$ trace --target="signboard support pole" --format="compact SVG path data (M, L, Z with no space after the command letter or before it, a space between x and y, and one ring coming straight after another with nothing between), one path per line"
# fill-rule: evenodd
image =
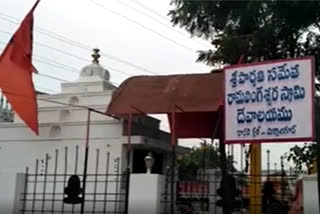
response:
M319 134L320 126L320 111L319 113L320 105L320 100L317 98L314 105L315 105L314 109L315 109L314 113L315 121L315 132L316 150L317 148L316 157L316 170L317 174L318 190L318 195L319 211L320 209L320 138Z
M176 118L175 116L176 110L176 106L174 106L172 111L171 114L171 137L172 155L172 161L171 174L170 193L170 212L171 214L175 214L175 181L176 159L176 142L177 144L176 137L176 129L175 122Z
M130 179L130 175L131 169L130 171L131 165L131 157L132 147L131 143L132 125L132 114L128 114L127 129L127 136L128 134L127 143L127 161L126 178L126 196L125 201L126 199L125 206L125 214L128 214L129 210L129 191Z
M316 166L317 174L318 190L318 195L319 209L320 211L320 169L319 171L320 167L319 169L320 165L320 143L318 137L317 139L317 143L316 141L317 145L317 168Z
M250 167L250 184L249 188L250 202L250 214L261 214L261 144L259 143L254 143L256 144L251 144Z

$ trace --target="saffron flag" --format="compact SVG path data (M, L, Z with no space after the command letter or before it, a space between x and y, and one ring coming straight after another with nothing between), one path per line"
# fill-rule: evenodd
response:
M32 76L33 72L37 72L32 64L33 28L33 13L40 0L38 0L26 16L18 29L10 40L0 57L0 88L15 112L25 123L31 129L38 135L38 115L36 95L33 83Z

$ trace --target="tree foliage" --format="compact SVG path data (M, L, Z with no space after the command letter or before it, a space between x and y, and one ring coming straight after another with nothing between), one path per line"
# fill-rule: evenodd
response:
M215 169L220 168L220 154L217 147L210 145L201 144L200 148L195 147L191 149L189 153L179 157L178 159L179 177L180 179L189 180L194 180L196 177L199 169ZM235 169L233 165L233 160L232 156L227 156L227 167L230 171L230 169L236 170Z
M302 146L295 146L290 149L289 153L285 154L285 158L286 157L288 161L292 161L294 163L295 167L296 170L300 171L304 168L306 168L308 171L309 174L312 167L317 156L317 144L315 143L310 143L308 144L306 143Z
M260 61L279 59L292 58L303 56L314 56L316 61L316 74L319 75L320 55L320 0L314 0L305 1L301 0L235 0L231 1L221 0L172 0L172 8L169 12L172 24L183 28L193 36L199 37L210 40L213 45L211 50L200 50L197 61L207 63L208 65L223 64L236 64L243 57L243 62ZM298 170L304 166L309 167L314 159L316 150L315 144L308 144L301 147L296 146L291 148L287 158L295 163Z
M319 60L320 42L319 30L320 26L320 1L316 0L305 1L299 0L292 0L288 1L278 0L240 0L236 1L214 0L205 1L195 0L172 0L173 9L169 11L169 15L173 24L181 27L188 31L192 36L200 37L211 40L216 47L209 50L200 50L198 60L212 66L216 63L235 64L242 55L245 63L255 59L259 61L313 55Z

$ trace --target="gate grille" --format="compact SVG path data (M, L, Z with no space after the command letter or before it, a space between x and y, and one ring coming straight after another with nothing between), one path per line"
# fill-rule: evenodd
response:
M43 213L81 213L81 203L77 204L67 204L62 201L68 196L63 192L68 183L68 179L73 175L77 175L80 179L82 188L82 169L78 170L79 147L77 146L75 151L75 155L71 157L74 160L70 163L75 166L70 169L68 161L68 148L65 147L63 167L58 168L59 158L59 151L55 150L54 160L53 167L49 171L49 162L51 158L46 154L45 159L40 161L37 159L35 164L34 173L30 173L28 168L26 169L24 190L20 198L20 214ZM87 176L86 184L84 213L125 213L127 202L127 188L129 175L126 172L120 173L120 157L112 159L114 163L111 163L110 152L105 153L104 158L100 158L100 149L96 149L95 154L95 165L90 165L95 167ZM114 167L110 169L112 164ZM79 197L83 197L80 193ZM114 173L109 172L114 171Z

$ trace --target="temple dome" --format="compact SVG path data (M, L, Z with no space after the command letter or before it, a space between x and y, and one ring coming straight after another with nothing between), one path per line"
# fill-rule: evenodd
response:
M110 75L109 71L99 64L99 60L98 59L100 58L99 49L93 49L94 53L92 55L93 59L91 64L86 66L83 68L82 69L80 73L80 77L81 79L92 76L98 76L102 79L106 81L109 81L110 79Z

